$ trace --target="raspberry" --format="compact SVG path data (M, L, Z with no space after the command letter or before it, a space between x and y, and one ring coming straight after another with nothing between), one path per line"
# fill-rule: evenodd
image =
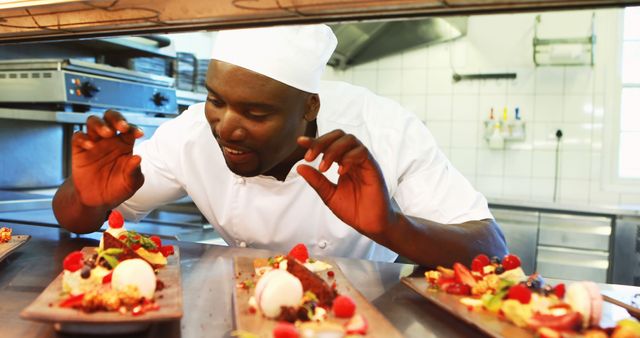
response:
M162 246L161 240L158 236L154 235L152 236L150 236L150 240L154 242L158 248Z
M160 251L164 257L168 257L170 255L174 254L174 250L173 245L167 245L169 246L164 246L160 248Z
M450 283L452 284L448 284L445 290L446 292L450 294L463 295L470 295L471 293L471 289L468 285L460 283Z
M297 260L303 263L306 262L309 257L308 251L306 246L302 243L299 243L293 247L289 253L289 255L293 257Z
M66 256L63 262L63 268L71 272L74 272L81 269L84 266L83 261L84 255L79 251L74 251Z
M502 263L503 268L508 271L509 270L515 269L521 266L521 262L518 256L512 254L508 254L503 258Z
M279 322L274 328L272 333L274 338L298 338L299 334L296 328L293 324L286 322Z
M532 292L526 285L522 284L518 284L513 286L509 289L507 298L509 299L513 299L517 300L521 303L524 304L528 304L531 300Z
M477 272L483 274L483 268L491 263L489 258L488 256L484 254L480 254L473 259L471 265L471 270L475 272Z
M112 210L108 218L108 221L109 227L114 228L121 228L124 224L124 219L122 215L118 211L114 210Z
M556 296L561 299L564 297L565 293L565 284L561 283L560 283L553 288L553 291Z
M344 295L340 295L334 299L332 309L335 315L340 318L349 318L353 316L355 312L356 306L352 299L349 297Z

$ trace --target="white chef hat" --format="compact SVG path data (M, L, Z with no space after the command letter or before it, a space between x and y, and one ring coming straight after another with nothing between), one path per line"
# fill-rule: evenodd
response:
M337 44L337 40L331 29L325 25L299 25L295 26L280 26L219 31L213 46L212 59L236 65L264 75L293 87L309 93L318 93L320 80L326 65Z

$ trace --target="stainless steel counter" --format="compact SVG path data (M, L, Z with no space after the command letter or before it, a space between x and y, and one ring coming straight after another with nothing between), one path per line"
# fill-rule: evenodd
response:
M628 204L615 204L609 205L599 204L595 205L583 204L559 203L524 200L516 200L506 199L488 198L489 206L492 207L506 207L522 209L545 211L552 211L578 213L603 215L636 216L640 216L640 205Z
M149 331L135 337L229 337L233 327L232 304L231 294L236 282L232 270L232 257L239 255L246 256L268 256L274 253L261 250L235 248L179 242L173 244L180 246L184 305L184 316L180 322L169 322L153 325ZM36 298L62 269L62 259L70 252L86 246L95 246L99 237L97 233L84 236L77 236L55 228L6 223L2 225L13 227L14 234L27 234L32 236L32 240L0 263L0 317L3 321L1 337L66 337L56 333L52 325L19 319L19 312ZM481 333L450 316L411 291L398 281L401 276L419 272L411 265L384 263L347 259L337 259L338 264L352 284L395 325L398 330L408 337L483 337ZM606 293L628 301L640 289L631 287L604 285L603 289ZM628 316L623 310L604 307L609 314L605 319L606 323Z

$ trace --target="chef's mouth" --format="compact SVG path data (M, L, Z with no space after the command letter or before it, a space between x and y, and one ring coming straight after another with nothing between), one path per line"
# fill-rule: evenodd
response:
M232 148L225 146L220 146L226 159L231 162L238 163L243 163L248 161L252 159L256 152L251 151Z

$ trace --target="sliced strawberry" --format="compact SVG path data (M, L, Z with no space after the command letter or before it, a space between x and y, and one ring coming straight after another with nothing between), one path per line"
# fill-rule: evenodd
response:
M526 285L522 284L517 284L509 288L509 289L507 297L509 299L513 299L517 300L522 304L526 304L530 303L532 295L532 292Z
M506 271L511 270L517 268L521 266L521 262L518 256L512 254L508 254L503 258L502 263L502 265L505 270Z
M475 286L477 282L471 273L463 264L457 262L453 265L455 277L457 282L465 284L471 287Z
M554 294L559 298L562 299L564 296L566 291L564 283L558 283L553 289Z
M122 215L122 214L115 210L112 210L108 218L108 221L109 227L114 228L121 228L124 224L124 219Z
M273 330L273 337L276 338L298 338L299 336L298 330L296 328L293 324L286 322L278 322Z
M289 253L289 255L294 257L297 260L303 263L306 262L309 257L308 251L306 246L302 243L299 243L293 247Z
M112 271L110 272L102 278L102 284L106 284L111 282L112 276L112 272L114 271Z
M345 324L345 328L347 335L357 334L362 335L366 335L368 328L368 323L366 319L360 314L356 314Z
M348 296L340 295L335 298L333 302L332 309L335 315L340 318L349 318L353 316L356 310L356 306L353 300Z
M160 237L153 235L154 236L150 236L150 240L154 242L158 248L161 247L162 247L162 243Z
M454 278L449 278L442 276L441 276L437 279L436 284L441 290L446 290L447 286L453 283L456 283L456 279Z
M80 251L75 251L67 255L63 261L63 268L71 272L74 272L82 268L83 264L84 266L83 260L84 256L82 252Z
M444 289L444 291L450 294L461 295L470 295L471 293L471 289L468 285L460 283L452 283L447 285L446 289Z
M173 245L168 245L166 246L162 246L160 249L160 251L164 257L167 257L174 254L174 249Z
M471 266L471 271L481 273L479 274L484 274L484 267L490 264L490 260L488 256L484 254L480 254L475 257L472 261Z
M80 294L75 296L70 296L66 299L60 303L60 307L71 308L81 306L84 296L84 294Z
M579 312L572 311L560 316L556 316L548 314L544 314L536 313L527 321L529 326L534 329L538 329L544 327L555 330L560 331L578 331L581 327L582 320L582 316Z

